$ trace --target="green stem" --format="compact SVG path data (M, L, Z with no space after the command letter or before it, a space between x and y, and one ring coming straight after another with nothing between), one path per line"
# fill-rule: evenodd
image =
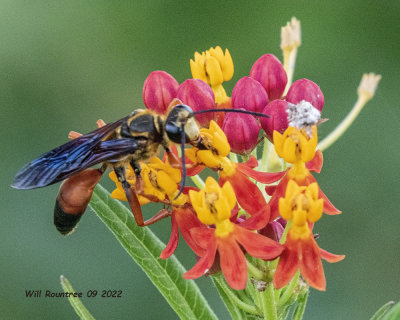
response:
M216 281L223 291L229 298L232 304L235 305L247 313L257 315L261 314L255 305L251 305L246 303L241 300L233 293L231 287L230 289L224 280L223 280L221 276L214 276L215 281Z
M245 315L243 311L241 310L234 304L232 302L219 283L216 278L219 276L214 276L213 275L212 280L218 291L220 295L220 296L224 303L226 308L230 314L233 320L243 320L245 319Z
M269 149L271 145L268 139L266 138L264 138L262 155L258 168L259 171L265 172L267 168L268 164L268 159Z
M229 155L229 159L234 162L238 163L238 158L236 154L232 152L230 152Z
M278 319L277 314L277 307L276 303L275 298L274 288L272 283L269 283L264 291L260 292L261 301L263 310L264 318L266 320L276 320Z
M247 162L249 159L249 155L245 154L246 155L242 155L242 160L243 162Z
M297 302L295 309L293 313L292 320L301 320L303 317L305 310L307 302L309 291L307 291L302 295L298 297Z
M250 275L259 280L265 280L265 273L260 270L253 264L248 260L247 259L248 272Z
M196 186L197 188L202 189L204 188L205 184L203 180L199 175L194 175L196 176L191 176L191 178L193 182Z
M300 273L298 270L297 272L292 280L279 300L278 305L278 307L282 307L286 304L293 294L299 278L300 274Z
M68 297L68 299L71 305L79 317L83 320L93 320L95 319L86 308L78 297ZM66 292L71 293L75 293L75 292L67 278L66 278L62 275L61 274L60 279L61 285L65 293Z

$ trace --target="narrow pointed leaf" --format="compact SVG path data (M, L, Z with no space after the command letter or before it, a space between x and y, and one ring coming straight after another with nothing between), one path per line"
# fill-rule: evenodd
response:
M183 279L182 275L186 271L174 255L165 261L159 258L161 252L165 246L148 228L143 228L136 225L131 212L121 203L111 198L109 192L98 184L94 191L90 206L110 230L128 253L141 268L167 301L171 307L181 319L216 319L216 316L194 282Z
M78 297L68 297L68 300L78 316L83 320L93 320L95 319L86 308ZM65 293L75 293L75 292L67 278L65 278L62 274L60 277L60 281L63 289Z

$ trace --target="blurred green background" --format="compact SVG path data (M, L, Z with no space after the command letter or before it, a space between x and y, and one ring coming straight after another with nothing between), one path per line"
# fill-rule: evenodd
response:
M108 122L125 116L134 108L142 106L142 84L152 70L164 70L173 74L180 83L190 76L189 61L195 50L201 51L217 45L229 48L235 63L235 77L226 87L229 92L239 78L248 74L253 62L264 53L272 53L280 57L280 27L294 16L301 20L303 43L299 52L294 78L309 78L320 85L326 100L323 117L331 119L320 128L320 137L327 135L345 116L356 100L356 90L363 72L377 72L383 76L376 95L342 139L326 151L323 171L317 178L323 190L344 214L334 217L325 216L315 229L320 235L319 246L335 253L348 255L344 261L333 265L325 264L327 292L311 291L305 319L367 319L385 302L400 299L400 221L397 203L399 199L399 109L400 1L394 1L222 1L4 1L0 2L0 67L1 149L0 282L0 319L72 319L77 317L65 299L25 298L25 289L36 289L60 291L59 276L65 274L77 291L112 289L123 290L123 299L83 299L86 306L99 319L175 319L176 315L99 219L90 211L85 215L75 233L68 237L60 236L53 225L51 214L59 185L33 191L17 191L9 187L16 172L26 163L42 153L67 141L67 135L70 130L85 132L93 130L98 117ZM197 281L221 320L228 317L208 278ZM182 244L176 253L187 268L194 264L194 257ZM165 241L170 233L170 221L164 221L151 228ZM145 211L149 217L155 209Z

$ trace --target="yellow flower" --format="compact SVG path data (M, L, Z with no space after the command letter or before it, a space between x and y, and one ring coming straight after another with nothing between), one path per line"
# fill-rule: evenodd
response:
M217 104L227 100L228 98L222 84L224 81L228 81L232 78L234 71L233 61L228 49L225 50L225 54L220 47L218 46L201 53L195 52L194 59L190 59L190 65L193 78L202 80L211 86L214 92Z
M230 222L231 211L234 207L236 203L236 197L233 188L229 182L225 183L222 188L219 185L212 177L207 177L205 184L205 188L199 191L190 190L189 195L192 205L197 214L198 217L201 222L208 225L216 225L216 235L220 237L225 237L231 233L234 227L233 223Z
M176 200L175 198L179 191L178 184L181 179L181 174L179 169L174 168L167 163L162 161L158 157L153 157L148 164L141 163L141 175L143 182L143 196L138 195L139 201L141 205L151 202L145 195L156 197L161 202L165 200L167 195L173 205L184 205L187 201L187 195L181 194ZM112 192L111 196L116 199L127 201L122 185L117 179L115 173L111 171L110 177L116 184L117 188ZM135 184L135 176L132 169L126 169L128 183L129 182L133 187Z
M279 198L279 212L286 221L293 220L292 228L289 231L293 239L304 239L309 238L311 231L307 223L314 223L321 218L323 209L323 199L318 197L319 191L317 183L313 183L307 186L299 186L295 181L291 180L288 183L285 195L285 198Z

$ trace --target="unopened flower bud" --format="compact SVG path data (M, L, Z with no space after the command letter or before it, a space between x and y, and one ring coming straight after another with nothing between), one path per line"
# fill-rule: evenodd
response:
M251 115L234 113L230 113L226 114L222 128L226 135L231 148L232 152L240 154L247 154L253 150L257 143L260 127L256 119Z
M147 108L161 114L165 113L170 103L176 96L179 84L174 77L166 72L162 71L152 71L146 79L144 83L143 90L142 94L144 103Z
M287 81L287 76L285 71L280 61L272 54L265 54L258 59L253 65L250 72L250 77L260 82L266 91L268 95L269 101L281 98L285 88Z
M176 96L179 99L185 104L191 107L193 111L197 111L215 108L215 99L214 94L212 90L204 81L197 79L187 79L180 85L178 90ZM212 112L208 112L210 113L199 114L196 118L200 125L204 126L208 126L209 122L214 119L216 113Z
M252 78L248 77L242 77L236 84L232 92L232 107L235 109L243 109L254 112L261 112L268 102L268 96L265 90L261 84L257 81Z
M259 233L273 240L278 242L281 240L286 224L286 220L279 218L278 220L269 222L264 228L259 231Z
M320 111L322 111L324 104L324 96L318 85L312 81L307 79L301 79L294 82L291 86L286 96L286 101L287 101L293 104L297 104L304 100L310 103L317 109Z
M286 130L288 126L288 116L287 111L288 103L283 100L275 100L266 105L262 112L263 113L269 115L269 118L261 117L261 125L265 132L268 139L272 142L273 138L273 130L277 131L282 134Z

